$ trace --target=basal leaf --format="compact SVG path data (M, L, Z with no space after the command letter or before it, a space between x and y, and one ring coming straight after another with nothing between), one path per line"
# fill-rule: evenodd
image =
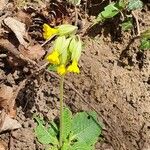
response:
M67 108L64 108L63 115L64 126L63 133L63 140L65 141L69 135L71 131L72 121L72 115L71 111Z
M150 39L150 28L148 29L142 33L141 32L141 37L144 38Z
M56 135L57 137L59 130L58 132L58 128L57 125L53 122L51 122L48 127L48 131L51 135L55 137Z
M120 10L125 8L127 6L128 2L128 0L119 0L116 4L115 6Z
M71 146L69 150L93 150L93 147L85 143L75 142L77 143L75 143Z
M89 145L90 146L94 144L97 140L99 135L100 135L101 131L101 127L98 122L97 119L96 114L91 112L89 116L86 112L81 112L79 113L78 113L74 116L73 121L72 130L73 136L75 139L81 143L85 143Z
M96 22L100 22L105 20L106 19L111 18L118 14L119 12L119 10L116 6L115 8L116 3L112 3L110 4L103 9L105 10L101 12L96 19Z
M56 72L57 68L57 65L49 65L48 68L49 72L50 71Z
M51 132L48 132L51 130L47 131L49 130L44 126L43 121L44 120L39 119L41 118L35 117L36 122L37 120L37 125L35 129L35 133L37 137L39 142L43 144L50 144L57 145L58 143L57 137L52 135L51 136ZM53 134L55 132L54 130Z
M132 20L130 19L128 20L123 22L121 25L123 31L127 31L131 29L133 26Z
M135 10L143 7L143 2L140 0L130 0L128 6L128 10Z
M150 39L144 38L140 40L142 41L141 42L140 49L145 50L150 50Z
M82 0L67 0L68 2L74 5L80 5L81 1Z

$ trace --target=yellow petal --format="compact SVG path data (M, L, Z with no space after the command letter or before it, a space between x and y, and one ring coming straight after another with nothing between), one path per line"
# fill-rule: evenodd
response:
M59 53L55 50L45 58L51 63L54 64L60 64L59 55Z
M58 29L52 28L47 24L44 24L43 27L43 36L45 40L46 38L46 40L50 38L52 36L58 33Z
M78 67L77 61L75 60L74 59L72 63L67 69L67 71L70 72L79 73L80 71Z
M57 73L61 75L67 74L66 73L66 69L64 64L63 64L57 67Z

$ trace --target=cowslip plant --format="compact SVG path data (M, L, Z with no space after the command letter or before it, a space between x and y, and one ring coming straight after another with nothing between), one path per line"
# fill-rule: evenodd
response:
M64 78L66 74L71 72L75 73L79 73L80 71L78 66L78 62L80 58L81 54L82 47L82 43L79 35L76 35L76 31L77 27L72 25L62 25L55 28L51 28L48 24L44 24L43 29L44 32L43 35L46 40L50 38L54 35L58 35L54 43L52 52L46 56L46 60L50 63L50 67L48 69L55 71L60 75L60 117L59 124L57 124L53 121L49 123L45 123L42 118L36 117L35 118L37 125L35 129L35 133L39 142L46 145L46 150L94 150L94 145L98 139L98 138L101 133L101 127L97 119L97 114L94 112L80 112L74 115L72 113L67 107L64 107L63 94L63 90Z

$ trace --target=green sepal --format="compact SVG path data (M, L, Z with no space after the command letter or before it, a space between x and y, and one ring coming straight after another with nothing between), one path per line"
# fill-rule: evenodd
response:
M78 61L81 55L82 47L82 43L79 36L74 36L71 41L69 46L69 50L71 53L71 60L75 60Z
M61 54L63 53L63 52L66 48L66 43L67 45L66 41L67 41L65 36L60 36L56 38L54 45L54 50L58 51L60 55Z
M57 27L58 29L58 35L63 36L63 35L66 36L70 35L75 34L78 28L79 27L72 25L68 24L65 24L61 25Z

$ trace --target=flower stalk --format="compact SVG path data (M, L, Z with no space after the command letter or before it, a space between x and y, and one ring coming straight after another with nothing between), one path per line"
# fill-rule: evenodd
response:
M62 147L63 143L63 128L64 130L63 121L63 91L64 79L64 75L62 75L60 81L60 132L59 141L60 149Z

